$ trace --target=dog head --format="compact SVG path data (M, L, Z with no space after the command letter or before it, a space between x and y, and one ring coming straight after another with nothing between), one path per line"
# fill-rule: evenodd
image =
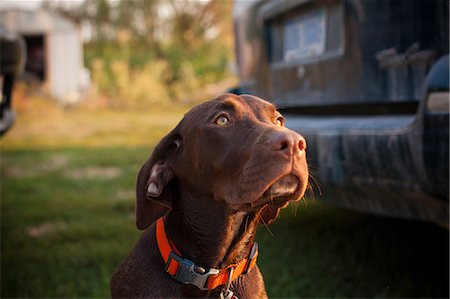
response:
M277 217L279 210L287 205L289 201L294 201L303 197L308 183L308 169L306 159L306 141L302 136L284 126L284 118L271 103L250 95L237 96L232 94L226 94L214 99L203 103L190 110L173 130L157 145L149 159L145 162L138 175L136 191L137 199L136 211L138 228L144 229L171 209L178 184L182 183L197 194L208 195L212 202L220 202L233 211L258 212L265 223L269 223Z

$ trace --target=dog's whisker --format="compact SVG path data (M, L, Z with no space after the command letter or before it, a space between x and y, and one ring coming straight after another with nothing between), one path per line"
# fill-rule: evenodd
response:
M307 206L308 205L308 201L307 201L306 197L303 197L301 203L305 205L303 206Z
M298 216L297 215L298 206L298 202L295 202L294 205L294 217Z
M308 184L307 188L308 194L310 199L314 201L316 198L315 199L315 194L313 188L311 184Z
M261 216L260 214L259 217L264 226L271 236L273 237L274 235L271 230L270 230L268 226L264 220Z
M269 203L273 204L274 202L274 197L272 193L270 193L269 196L270 196L269 201Z
M309 169L313 169L315 170L319 169L319 165L311 162L311 159L307 158L308 166Z
M312 174L309 174L309 177L311 180L316 186L319 193L319 195L323 196L322 190L318 181Z
M314 199L314 194L313 190L312 185L308 182L306 189L307 192L306 192L309 198ZM303 198L302 199L307 195L305 194Z
M248 227L249 214L247 214L245 224L245 231L247 231Z

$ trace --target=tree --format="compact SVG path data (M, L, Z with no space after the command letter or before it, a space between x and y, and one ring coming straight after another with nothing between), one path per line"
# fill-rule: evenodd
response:
M46 8L57 11L81 25L91 27L92 39L85 46L86 63L91 69L96 61L96 71L104 72L100 77L102 90L112 96L120 94L118 85L124 86L123 82L119 84L117 72L120 68L131 79L135 70L141 73L143 69L149 70L147 64L159 63L160 80L167 90L171 99L178 99L182 95L199 89L203 85L222 79L227 75L227 64L232 54L231 1L152 0L121 0L114 2L107 0L86 0L77 7L64 5L64 1L47 0L44 4Z

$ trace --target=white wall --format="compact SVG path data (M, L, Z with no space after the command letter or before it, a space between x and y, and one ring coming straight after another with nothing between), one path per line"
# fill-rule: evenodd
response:
M49 66L50 82L49 86L52 94L60 98L74 97L74 93L78 92L81 87L81 72L83 67L82 48L80 37L78 32L70 31L57 31L52 33L48 36Z

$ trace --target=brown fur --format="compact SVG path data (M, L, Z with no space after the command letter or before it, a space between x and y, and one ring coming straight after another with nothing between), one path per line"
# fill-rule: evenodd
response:
M221 287L211 291L202 291L191 285L185 285L171 278L164 270L164 263L157 247L155 235L155 220L167 213L166 231L184 257L205 268L223 268L248 256L259 221L267 224L276 218L280 209L287 205L288 201L300 199L304 194L307 184L308 172L305 154L306 143L302 136L282 126L277 126L277 119L280 115L272 104L251 95L238 96L226 94L196 107L189 111L175 129L158 144L152 155L144 164L138 176L136 190L137 197L136 214L137 227L146 230L133 250L117 269L111 280L111 290L113 298L218 298ZM256 265L249 273L242 275L232 283L231 290L240 298L267 298L261 273ZM276 197L272 196L268 190L288 174L292 175L298 183L295 192ZM230 121L227 126L219 126L215 122L220 115L226 115ZM151 183L154 188L147 189Z

